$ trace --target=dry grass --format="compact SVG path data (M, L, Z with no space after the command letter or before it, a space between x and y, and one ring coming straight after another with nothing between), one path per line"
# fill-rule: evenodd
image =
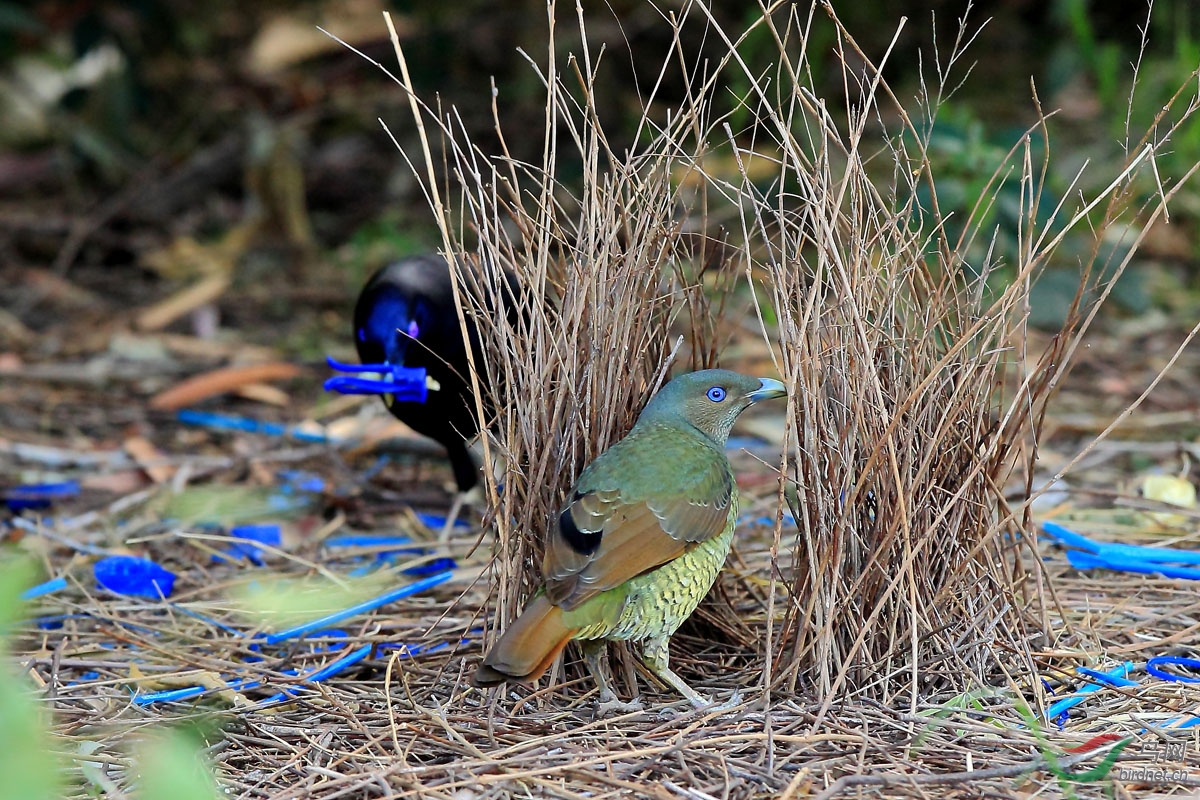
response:
M767 191L750 180L715 182L742 211L744 257L766 281L777 327L781 370L794 390L789 411L794 456L784 464L800 535L791 542L776 538L775 550L794 550L792 571L772 565L782 593L770 593L767 619L778 604L787 609L781 627L769 626L765 659L771 685L790 693L801 687L831 699L862 695L890 704L902 697L912 709L924 694L963 690L998 676L1033 673L1029 647L1045 641L1047 585L1032 547L1030 518L1024 506L1009 507L1001 496L1014 477L1032 480L1042 415L1099 305L1137 247L1133 240L1120 266L1096 264L1101 242L1130 226L1141 231L1165 212L1165 192L1143 207L1134 206L1153 171L1155 147L1143 141L1104 191L1047 210L1036 207L1051 153L1035 151L1029 134L1012 147L957 241L949 239L940 210L917 205L919 182L933 189L938 178L925 150L928 135L971 34L963 20L953 52L944 54L911 117L881 78L882 64L874 64L830 10L844 64L848 102L835 111L817 94L803 53L814 10L778 5L778 14L763 17L781 56L772 75L754 75L739 62L752 88L745 102L757 124L752 136L727 130L730 145L744 160L763 150L776 154L778 177ZM1097 244L1083 267L1080 292L1063 328L1042 353L1029 350L1026 324L1032 286L1069 233L1090 225ZM1022 200L1019 258L1007 287L989 291L987 280L997 264L989 247L983 264L965 261L974 239L994 236L979 223L1006 181L1018 183ZM1095 301L1082 302L1095 274L1110 275Z
M552 36L547 66L533 65L547 93L543 164L516 163L507 153L487 154L471 143L452 111L439 114L413 99L413 112L425 143L431 130L439 135L435 146L425 145L425 164L413 168L424 177L446 251L474 266L458 289L477 311L493 306L488 297L507 293L505 273L515 275L523 293L517 299L524 321L515 328L503 315L477 313L487 367L471 379L502 408L484 457L504 464L502 493L489 481L496 541L497 627L512 619L537 583L543 532L583 466L629 430L642 406L664 381L674 361L694 370L716 365L723 311L736 279L720 229L709 222L704 195L676 167L691 168L699 158L703 96L658 129L645 111L636 145L626 153L613 152L592 106L600 59L587 50L559 65ZM559 181L563 165L582 166L582 189ZM497 114L497 132L506 140Z

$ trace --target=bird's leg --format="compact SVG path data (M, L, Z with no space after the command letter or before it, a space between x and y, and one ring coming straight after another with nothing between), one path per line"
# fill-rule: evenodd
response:
M637 698L628 703L618 700L612 686L611 674L608 663L606 642L602 640L581 640L579 642L588 668L600 691L599 699L596 708L596 716L607 716L610 712L625 713L642 710L643 706Z
M643 661L650 670L665 683L673 688L686 698L697 709L710 706L712 701L694 690L681 678L669 668L669 652L668 648L669 638L662 637L647 640L644 646L643 655Z
M465 492L460 491L455 494L452 504L446 516L444 524L438 534L437 541L439 545L443 546L447 544L452 530L464 506L472 506L483 505L483 493L480 484L476 486Z

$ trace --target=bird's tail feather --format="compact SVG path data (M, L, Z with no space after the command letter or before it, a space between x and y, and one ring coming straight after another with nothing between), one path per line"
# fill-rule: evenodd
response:
M474 686L492 686L508 681L533 681L542 675L578 630L567 625L561 608L551 603L542 593L533 598L522 613L502 635L478 667L472 678Z

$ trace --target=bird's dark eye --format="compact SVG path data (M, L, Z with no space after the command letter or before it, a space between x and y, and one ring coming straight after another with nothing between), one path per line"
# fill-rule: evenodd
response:
M720 386L713 386L707 390L706 396L711 401L715 403L722 402L726 397L726 390Z

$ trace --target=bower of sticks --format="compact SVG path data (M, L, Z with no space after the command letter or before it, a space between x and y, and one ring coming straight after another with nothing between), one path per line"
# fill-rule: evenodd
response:
M407 99L418 145L399 152L424 190L443 253L471 267L458 289L484 349L471 380L499 411L481 446L483 488L438 542L454 492L439 449L402 428L375 398L323 394L323 368L157 336L187 369L111 393L30 359L18 380L0 382L0 401L64 420L119 419L119 441L28 433L15 412L0 431L0 469L58 487L10 505L4 528L11 547L32 555L36 570L8 646L16 670L34 685L69 797L137 796L136 742L157 725L195 729L222 795L241 798L466 798L1195 797L1200 788L1200 565L1200 513L1184 487L1195 474L1196 328L1097 337L1109 291L1192 174L1159 175L1154 157L1190 119L1195 81L1167 124L1129 149L1128 161L1050 209L1039 205L1044 159L1059 157L1037 126L1018 141L966 219L947 220L925 189L937 180L926 139L961 52L942 52L922 97L897 98L883 78L887 60L862 51L828 6L777 4L742 30L723 30L697 2L661 22L676 33L661 70L687 74L688 96L662 99L644 85L640 125L630 148L614 149L593 100L606 73L602 51L537 54L528 67L547 99L541 164L510 157L511 129L475 143L453 109L410 91L403 47L379 64ZM733 553L711 594L672 640L672 667L700 691L733 705L698 710L655 681L629 646L611 647L619 695L644 699L644 711L597 716L595 689L573 646L537 685L476 689L466 680L488 646L539 586L544 533L583 466L622 436L667 374L718 365L783 380L790 397L746 413L728 447L742 500ZM1030 327L1031 290L1068 237L1094 240L1060 330ZM847 92L820 97L805 61L812 14L832 19ZM132 553L166 571L139 595L96 582L96 563ZM996 255L986 209L1015 184L1020 223L1016 261ZM221 413L221 393L270 394L270 381L286 381L293 400L254 422ZM509 272L524 290L522 322L483 312ZM738 55L747 36L779 50L773 70L753 72ZM716 61L687 50L687 26L706 26L725 54ZM1189 417L1191 440L1156 426ZM353 361L348 321L337 359ZM1150 358L1130 359L1131 337Z

